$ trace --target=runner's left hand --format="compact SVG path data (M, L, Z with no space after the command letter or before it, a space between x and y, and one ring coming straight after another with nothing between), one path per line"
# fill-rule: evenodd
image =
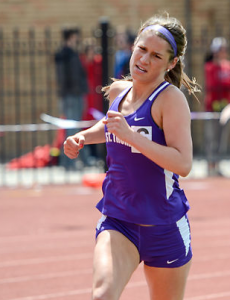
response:
M126 142L129 142L131 135L131 134L133 131L126 121L123 115L119 112L112 111L108 111L107 116L109 117L102 122L106 125L109 132L114 134L120 139Z

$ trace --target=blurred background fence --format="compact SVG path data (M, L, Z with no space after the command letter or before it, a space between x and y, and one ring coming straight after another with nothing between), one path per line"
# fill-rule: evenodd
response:
M59 165L59 156L61 149L55 144L62 134L62 130L55 126L44 123L41 119L41 114L45 113L59 118L57 88L55 75L54 54L60 44L60 36L50 28L37 32L33 29L21 32L17 29L10 33L5 33L3 27L0 31L0 158L0 186L4 186L26 184L30 185L37 182L44 184L67 183L76 182L84 172L103 172L104 166L102 161L86 167L77 172L67 172ZM200 35L195 38L190 37L186 57L186 71L189 75L197 77L203 87L199 104L187 94L191 111L203 111L204 81L203 75L205 55L208 51L213 36L222 36L221 26L216 24L215 35L211 34L207 28L201 28ZM100 24L96 26L93 34L97 44L96 51L102 55L102 85L108 84L113 76L114 58L116 47L114 40L116 29L104 19ZM192 133L194 145L194 158L205 158L204 149L204 120L192 120ZM104 113L108 104L103 98L102 106ZM230 28L227 37L225 32L224 36L230 40ZM229 145L224 158L228 157Z

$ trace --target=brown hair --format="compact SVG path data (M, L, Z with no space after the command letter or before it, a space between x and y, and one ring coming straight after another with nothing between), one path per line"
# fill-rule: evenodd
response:
M138 32L134 45L136 44L143 30L148 26L158 24L166 28L173 36L177 45L177 55L178 59L177 63L174 68L165 74L165 80L181 89L182 85L186 87L189 93L194 95L197 100L195 93L200 91L200 87L196 82L195 78L190 79L183 70L184 68L184 55L186 51L187 45L186 31L180 22L176 18L170 17L167 13L164 15L156 15L152 17L142 24ZM160 32L156 32L157 35L164 39L169 43L170 47L170 56L169 61L172 61L174 58L174 52L170 44L164 35L163 36ZM109 87L105 87L101 90L104 91L107 95L109 91ZM127 76L122 80L127 80L132 81L132 76Z

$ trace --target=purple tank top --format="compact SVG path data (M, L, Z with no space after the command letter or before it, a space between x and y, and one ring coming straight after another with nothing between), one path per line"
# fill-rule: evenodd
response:
M142 224L146 224L164 225L173 223L179 220L189 209L189 204L183 190L179 188L178 175L162 168L136 150L136 149L119 139L113 134L109 133L105 125L105 131L107 154L107 162L108 170L102 186L103 193L103 197L96 207L105 215L133 223ZM162 145L166 145L164 133L156 124L151 115L151 108L153 103L156 98L169 84L168 82L162 82L135 112L125 117L128 124L136 131L153 141ZM131 87L129 87L122 92L114 101L109 109L117 112L120 103L124 96L127 94Z

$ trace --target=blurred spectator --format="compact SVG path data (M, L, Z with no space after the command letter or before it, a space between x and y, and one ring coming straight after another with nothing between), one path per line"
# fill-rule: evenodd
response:
M117 49L115 53L114 72L114 77L118 79L121 79L123 75L124 76L129 74L129 62L132 52L132 48L135 38L135 37L129 30L125 30L123 27L119 27L117 33L115 37L115 41L116 47Z
M102 58L101 54L97 53L96 40L93 38L89 38L84 40L84 52L81 59L84 67L86 71L89 89L89 90L85 98L85 103L83 117L84 120L95 120L94 114L95 110L102 112L103 110L103 98L101 90L102 86ZM88 145L89 151L89 156L87 160L88 164L93 164L97 160L99 156L98 145Z
M205 65L205 77L206 93L204 101L205 106L205 110L211 112L221 112L228 103L230 103L230 62L227 58L227 42L225 38L221 37L217 37L212 40L210 48L210 52L206 58ZM205 126L205 135L206 139L205 141L209 175L221 175L219 169L219 164L220 154L219 150L222 127L220 125L218 120L213 119L206 121Z
M92 115L92 108L102 112L103 108L103 99L101 90L102 86L102 58L101 54L97 53L96 48L96 42L94 38L89 38L84 41L84 52L81 58L84 67L86 71L86 73L89 89L85 99L86 99L83 116L83 120L93 120L94 118Z
M88 87L86 75L86 72L80 60L79 54L77 50L77 46L80 41L80 30L77 28L73 29L67 29L62 32L63 44L61 48L55 53L55 59L56 71L58 90L58 94L60 98L60 114L64 117L68 119L77 120L82 120L83 109L84 103L84 96L88 91ZM67 169L74 168L75 161L70 159L65 156L61 156L61 162L65 167ZM66 129L66 137L74 134L78 131L75 129Z

